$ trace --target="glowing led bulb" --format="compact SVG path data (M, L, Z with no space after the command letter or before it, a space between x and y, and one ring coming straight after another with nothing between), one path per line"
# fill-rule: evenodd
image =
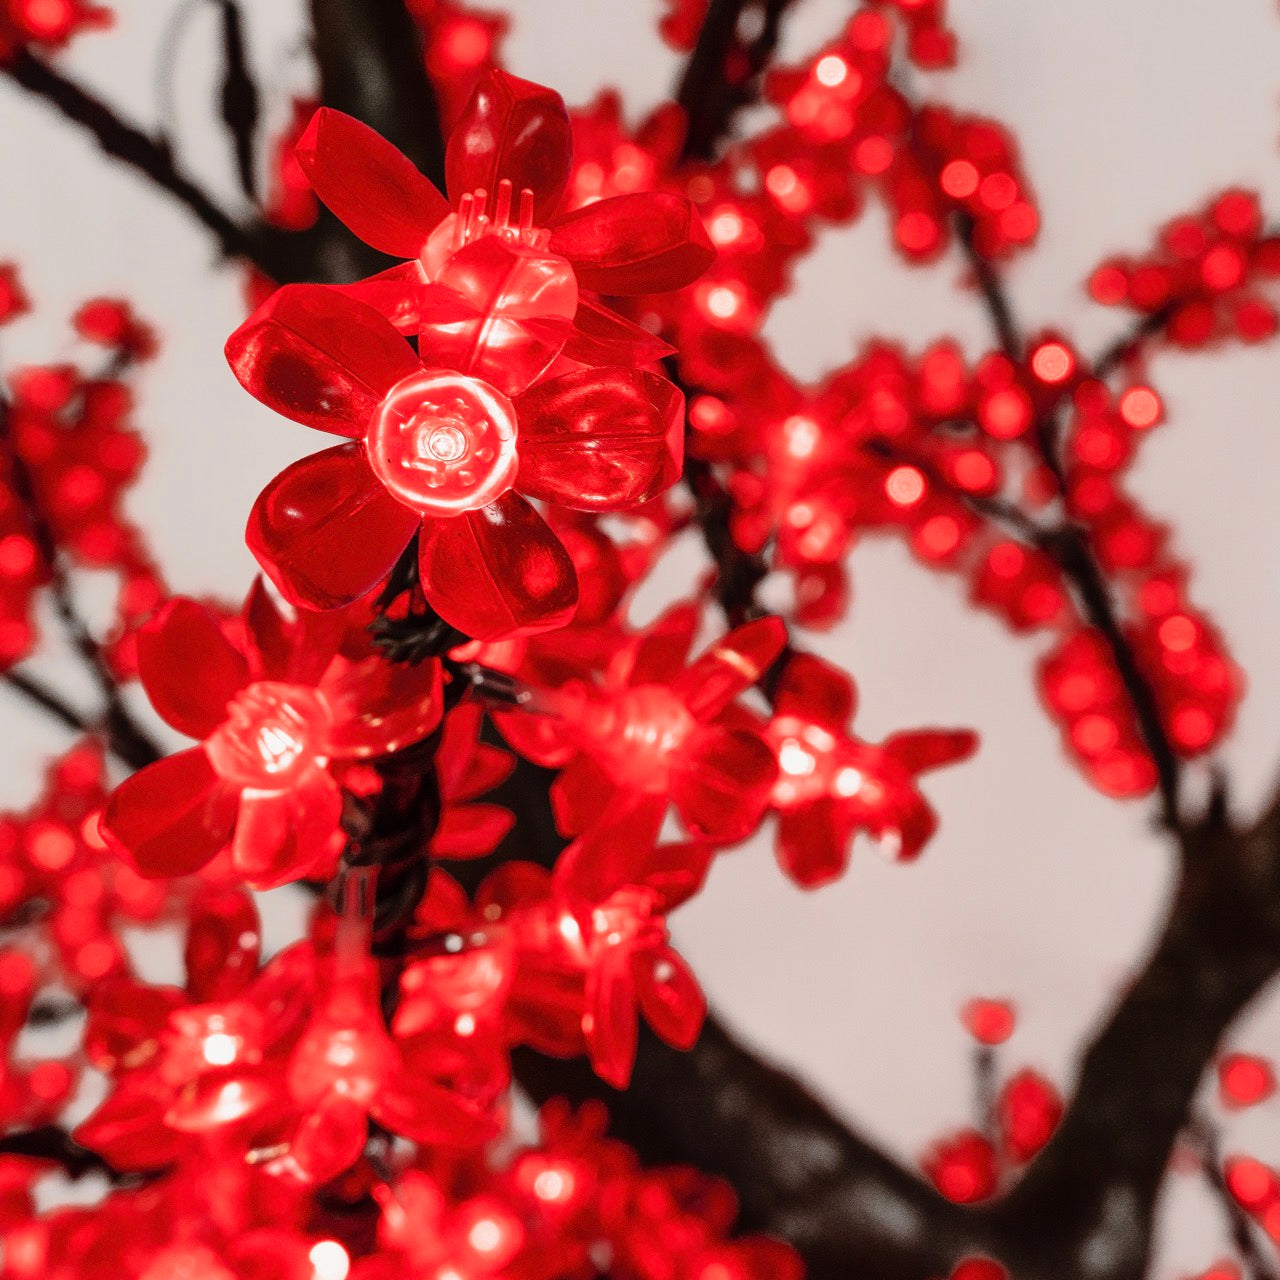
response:
M215 1032L205 1037L202 1047L203 1057L212 1066L226 1066L235 1061L237 1050L237 1041L235 1037L224 1032Z
M313 1270L313 1280L345 1280L350 1268L350 1257L342 1244L334 1240L321 1240L312 1247L308 1254Z
M371 423L366 440L370 465L390 493L405 505L424 515L450 516L482 508L511 489L518 467L516 413L509 399L482 380L443 370L414 373L391 388Z
M205 749L216 771L227 781L267 791L286 790L312 769L326 764L325 746L332 720L329 710L312 688L268 681L249 685L228 706L228 719L206 740Z
M616 781L647 793L658 794L668 790L673 759L695 725L692 715L680 700L666 688L658 685L644 685L624 691L588 730L601 754L601 762Z

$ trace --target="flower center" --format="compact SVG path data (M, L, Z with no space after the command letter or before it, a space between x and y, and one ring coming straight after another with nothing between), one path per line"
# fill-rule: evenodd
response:
M423 515L450 516L485 507L512 487L517 469L517 427L515 409L507 398L484 381L442 369L412 374L390 390L369 427L366 442L371 467L390 493L405 505Z
M540 250L545 248L550 238L549 229L534 226L534 192L524 187L517 197L511 180L501 179L492 197L484 188L462 194L456 211L446 216L431 233L419 259L425 278L433 281L447 259L464 246L488 236L495 236L509 244Z
M271 791L287 790L313 768L322 767L328 762L323 752L333 717L314 689L267 680L247 686L228 706L228 717L205 742L205 749L216 772L225 780L246 787Z
M668 789L671 768L680 749L695 726L693 716L675 694L660 685L642 685L625 691L616 698L606 713L590 726L588 732L594 737L601 764L619 784L649 793L659 793Z

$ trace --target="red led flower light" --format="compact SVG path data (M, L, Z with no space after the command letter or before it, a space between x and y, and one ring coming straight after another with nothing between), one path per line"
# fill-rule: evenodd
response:
M296 462L268 486L254 506L247 534L250 548L288 600L314 610L341 607L366 594L385 576L420 528L420 578L427 600L447 622L480 639L562 626L574 613L578 591L573 565L561 542L523 495L580 510L611 511L641 504L675 482L682 460L683 397L671 383L653 373L627 368L579 368L533 383L557 350L518 326L512 332L485 322L471 343L442 352L424 339L426 361L457 359L460 369L426 366L387 321L366 304L330 289L301 285L282 288L227 341L227 356L239 380L262 402L296 421L349 438L351 442ZM522 354L504 364L504 334ZM508 256L506 248L479 246L491 261ZM501 389L475 373L499 378Z
M215 616L193 600L172 599L138 637L140 678L158 712L173 728L203 740L200 746L163 759L128 778L113 794L102 819L103 835L146 876L176 876L195 873L228 846L236 873L261 888L330 868L337 851L342 796L330 765L394 750L428 734L440 718L439 666L393 667L370 653L359 631L354 654L344 626L303 614L291 626L281 619L259 583L245 605L241 645L235 645Z

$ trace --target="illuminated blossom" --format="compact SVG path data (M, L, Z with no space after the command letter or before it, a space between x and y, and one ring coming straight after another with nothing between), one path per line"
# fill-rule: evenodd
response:
M557 350L516 324L510 360L501 322L474 330L472 344L444 354L431 345L421 360L378 312L351 297L319 286L287 286L276 294L228 340L227 356L237 377L262 402L297 421L347 438L349 442L300 460L271 482L255 504L247 535L251 550L288 599L311 609L339 608L366 594L385 576L418 531L420 578L427 600L445 620L478 639L558 627L572 617L579 593L567 550L525 496L584 510L616 510L644 502L677 479L682 455L683 396L660 376L632 368L580 368L535 382ZM475 247L490 262L513 251L492 240Z
M103 816L102 834L146 876L177 876L195 873L228 846L236 873L262 888L332 866L343 796L330 768L341 761L384 753L423 737L439 722L439 666L393 667L369 652L351 651L344 618L302 614L286 623L259 583L246 602L238 646L211 612L192 600L172 599L138 637L140 676L156 710L174 729L202 740L199 746L162 759L127 779L115 792Z

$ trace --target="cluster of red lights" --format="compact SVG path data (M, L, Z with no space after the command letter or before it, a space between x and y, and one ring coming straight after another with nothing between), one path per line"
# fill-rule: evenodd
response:
M980 1117L981 1128L965 1128L936 1142L922 1159L923 1169L942 1194L957 1203L974 1203L990 1198L1049 1141L1061 1118L1064 1104L1055 1086L1036 1070L1022 1067L994 1090L989 1115ZM1017 1022L1014 1007L1005 1000L973 999L961 1009L961 1022L988 1055L1012 1036ZM968 1272L956 1271L954 1277Z
M112 571L119 579L117 632L122 635L153 611L165 591L141 533L124 514L122 500L127 486L137 477L145 456L144 446L130 424L134 397L115 371L154 354L155 340L149 328L135 317L126 304L99 298L82 306L72 320L79 336L110 351L110 367L105 375L88 375L72 363L19 368L9 379L8 437L16 462L0 458L0 638L0 666L8 666L27 656L38 642L33 612L37 592L49 580L50 570L41 549L42 532L31 525L21 494L27 482L34 490L66 567ZM8 313L12 319L27 309L16 276L10 276L12 296L20 301Z
M892 533L1012 629L1042 640L1038 686L1070 754L1105 793L1147 794L1157 775L1109 636L1090 625L1064 565L1076 553L1096 564L1173 750L1188 759L1215 748L1231 726L1243 683L1162 527L1125 490L1126 472L1167 409L1144 375L1144 342L1269 337L1277 316L1258 290L1280 267L1255 199L1235 190L1166 228L1152 254L1104 262L1088 283L1094 299L1147 315L1149 328L1107 369L1051 330L970 360L946 338L916 353L877 339L811 385L775 361L760 329L819 232L883 202L895 250L912 265L935 261L960 238L988 263L1029 246L1041 220L1012 135L1000 123L908 97L891 71L902 54L926 71L953 65L957 48L940 0L867 0L833 42L764 78L766 124L711 163L681 160L685 115L670 102L632 128L612 92L571 113L555 93L498 67L507 19L448 0L410 0L448 139L442 192L384 139L351 117L301 101L272 148L264 220L286 232L311 226L322 204L395 266L342 287L251 281L255 310L226 343L231 370L259 402L334 439L269 482L251 512L247 540L264 573L240 610L169 597L120 502L143 458L121 372L155 353L155 337L122 301L95 298L74 315L76 335L110 353L102 376L55 364L12 374L0 502L0 666L32 652L36 593L68 568L110 568L122 582L107 656L191 744L108 788L98 748L80 744L52 767L47 795L27 813L0 819L0 917L29 932L0 949L0 1029L8 1056L0 1107L11 1126L55 1121L90 1066L110 1085L73 1137L128 1180L98 1206L33 1213L39 1161L0 1159L4 1271L18 1280L100 1274L197 1280L542 1280L607 1272L643 1280L800 1280L797 1256L775 1240L732 1236L737 1207L727 1188L690 1170L643 1170L595 1112L546 1108L538 1144L494 1156L509 1127L512 1050L582 1057L615 1089L629 1086L643 1024L676 1049L696 1043L707 1001L668 933L668 916L701 889L714 859L765 828L789 877L809 889L843 876L859 834L901 862L919 855L939 825L919 778L971 756L978 739L966 729L903 730L874 743L855 732L855 681L787 632L835 625L850 604L849 552L861 537ZM967 1204L997 1195L1046 1146L1064 1109L1055 1085L1025 1066L991 1083L988 1113L932 1146L921 1165L943 1196ZM388 757L434 741L430 860L398 926L401 955L375 948L376 872L348 857L390 791ZM662 552L721 499L725 558L752 557L793 584L781 617L721 596L735 625L721 626L709 579L645 627L626 616ZM551 869L507 855L515 818L494 796L520 759L554 772L549 805L566 847ZM56 46L104 13L76 0L21 0L0 15L0 57L29 42ZM17 1035L49 991L68 991L88 1012L82 1047L58 1059L26 1061ZM330 882L301 939L267 957L252 889ZM164 921L181 930L183 983L157 985L136 974L121 929ZM1280 1174L1243 1156L1224 1175L1238 1203L1280 1240ZM1220 1099L1230 1110L1263 1103L1276 1089L1269 1061L1237 1052L1219 1062ZM1007 1000L967 1003L961 1018L989 1069L1017 1022ZM426 616L452 629L449 652L397 663L375 640ZM694 43L707 0L670 0L660 30L679 49ZM0 264L0 322L30 309L16 271ZM1008 1280L998 1261L968 1258L950 1280ZM379 592L404 573L410 547L417 572L390 606ZM60 551L45 564L33 498ZM751 71L735 44L725 74L743 84Z
M1126 306L1145 314L1168 313L1165 330L1172 342L1195 349L1227 337L1255 343L1275 334L1278 323L1277 311L1264 290L1280 276L1280 238L1267 231L1258 198L1253 192L1235 189L1222 193L1202 211L1175 219L1162 228L1155 248L1143 256L1110 258L1096 269L1088 283L1093 299L1108 306Z

